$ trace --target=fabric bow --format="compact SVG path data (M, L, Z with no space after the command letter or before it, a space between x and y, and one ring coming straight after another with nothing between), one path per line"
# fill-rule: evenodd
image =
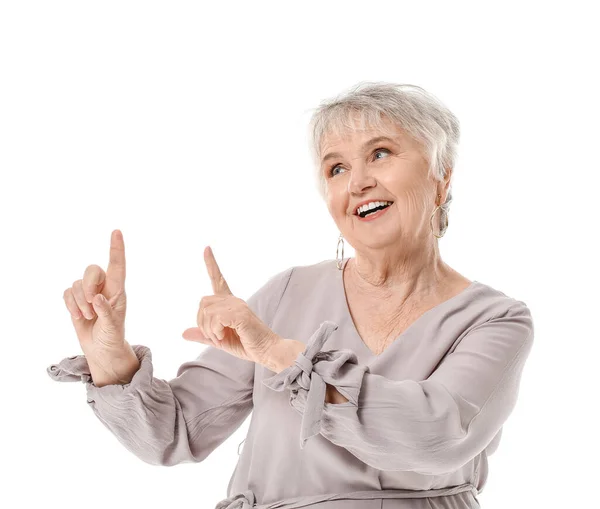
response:
M319 433L326 392L326 384L322 377L313 369L314 362L327 357L325 352L321 352L322 347L332 332L338 329L338 325L330 321L325 321L311 337L304 352L299 354L295 360L294 365L287 368L270 378L263 380L263 384L276 391L282 391L291 386L292 400L298 396L298 387L305 389L308 393L302 416L300 439L300 447L304 449L304 445L309 438Z

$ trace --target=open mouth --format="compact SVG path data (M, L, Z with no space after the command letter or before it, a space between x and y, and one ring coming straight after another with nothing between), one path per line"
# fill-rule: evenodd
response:
M386 208L390 206L393 202L388 202L387 204L381 205L378 206L355 214L362 218L368 217L369 215L377 213L377 212Z

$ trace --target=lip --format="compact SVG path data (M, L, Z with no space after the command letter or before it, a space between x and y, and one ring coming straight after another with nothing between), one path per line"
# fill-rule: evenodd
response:
M358 215L355 216L358 221L365 222L374 221L378 219L382 215L386 214L391 207L387 207L374 213L369 214L367 217L363 218Z
M356 205L353 211L353 215L357 215L357 210L362 206L369 203L374 202L380 201L385 202L392 202L394 201L390 200L376 198L374 199L369 199L361 202Z

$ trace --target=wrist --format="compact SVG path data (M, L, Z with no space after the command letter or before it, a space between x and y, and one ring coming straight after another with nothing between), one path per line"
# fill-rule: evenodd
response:
M94 384L99 387L106 385L118 384L123 385L130 383L134 375L139 369L141 364L135 352L129 343L125 342L122 350L108 354L94 355L86 355L86 356Z
M306 345L299 341L291 339L281 339L274 344L268 351L264 359L261 363L270 370L279 373L285 369L293 365L299 354L305 351Z

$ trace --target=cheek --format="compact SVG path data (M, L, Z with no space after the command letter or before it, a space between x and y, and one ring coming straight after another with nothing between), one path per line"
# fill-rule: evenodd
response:
M420 184L415 171L410 166L389 163L382 167L378 177L379 182L387 188L395 192L399 192L403 190L409 190L419 186Z
M415 224L422 220L422 219L426 213L423 194L417 190L411 190L403 193L397 200L395 204L398 208L402 221L407 224Z
M345 213L347 209L348 205L348 200L347 193L343 189L339 189L329 188L327 195L326 203L330 213L335 214Z

